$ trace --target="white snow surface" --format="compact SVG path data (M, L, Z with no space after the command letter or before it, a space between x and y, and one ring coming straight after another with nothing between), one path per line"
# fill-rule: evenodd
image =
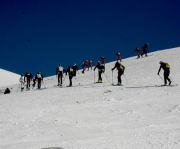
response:
M19 81L20 75L17 74L6 70L0 68L0 87L3 87L8 86L13 84L17 84Z
M44 79L44 83L41 90L34 89L22 92L18 91L19 84L11 86L11 94L5 95L0 93L0 149L45 149L49 148L58 149L144 149L180 149L180 86L172 86L158 87L154 85L160 85L164 83L157 74L159 67L159 61L164 61L169 63L171 67L171 71L170 76L173 80L172 84L179 84L180 68L179 70L180 62L179 56L180 54L180 48L175 48L151 53L150 52L148 57L137 59L134 57L123 59L122 63L126 68L122 81L123 86L111 86L112 81L117 84L117 71L114 70L112 79L112 71L115 61L107 64L105 74L102 73L103 83L94 84L94 70L86 71L83 75L80 70L76 78L72 79L74 87L66 87L69 83L68 77L65 79L63 88L54 87L57 83L56 75ZM97 82L97 69L95 72L95 78ZM161 70L160 75L163 76L163 70Z

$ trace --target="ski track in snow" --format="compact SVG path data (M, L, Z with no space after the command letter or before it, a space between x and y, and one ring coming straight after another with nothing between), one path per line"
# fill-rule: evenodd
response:
M72 79L74 87L65 87L69 84L67 76L62 88L55 86L57 80L55 76L45 78L44 82L45 86L42 83L42 90L32 89L29 91L17 92L19 84L11 86L12 90L12 94L7 95L0 94L0 149L39 149L53 147L68 149L111 149L180 149L180 117L179 86L173 87L157 87L154 85L159 85L163 83L161 79L157 74L160 60L165 61L167 58L171 68L171 77L179 83L179 60L180 48L175 48L167 50L155 52L153 56L134 60L134 57L123 60L122 64L126 67L125 76L122 76L123 86L112 86L112 79L115 84L117 81L117 71L113 71L113 79L111 70L115 62L106 64L106 72L102 75L103 79L103 83L94 84L94 71L87 71L83 74L78 73L76 79ZM97 70L95 78L97 81ZM162 77L162 69L161 74Z

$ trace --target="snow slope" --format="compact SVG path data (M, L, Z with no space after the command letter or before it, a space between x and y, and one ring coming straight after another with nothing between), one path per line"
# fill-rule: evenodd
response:
M19 82L20 75L13 73L9 71L4 70L0 68L0 87L3 87L11 85L16 84Z
M150 53L151 56L145 58L135 59L135 57L124 59L122 63L126 67L125 74L122 78L124 86L111 86L112 81L117 84L117 71L111 72L111 68L113 67L115 62L106 64L106 72L102 75L104 84L94 84L94 76L94 71L86 71L85 74L78 73L76 79L72 79L74 87L67 88L68 82L68 77L66 77L63 88L53 87L58 82L55 76L45 78L44 85L42 90L33 90L21 92L17 92L18 88L18 84L13 86L12 93L8 95L0 95L0 149L38 149L54 147L68 149L118 149L180 149L180 143L180 90L179 85L172 87L155 87L164 83L157 74L159 67L159 61L164 61L169 63L171 67L171 72L170 76L175 83L180 83L179 78L180 71L179 68L179 63L180 48L175 48L166 50ZM95 75L97 81L97 69ZM162 76L163 72L161 69L160 75Z

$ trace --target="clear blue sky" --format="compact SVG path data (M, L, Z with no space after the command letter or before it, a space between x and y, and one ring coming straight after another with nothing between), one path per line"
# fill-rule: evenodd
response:
M133 56L133 52L136 47L140 47L147 42L149 43L149 51L153 51L180 46L180 8L180 0L130 0L121 1L119 0L0 0L0 16L1 20L0 25L0 68L5 69L20 74L24 74L26 70L30 71L34 76L39 70L46 76L54 75L58 63L61 63L65 68L75 63L81 68L82 62L87 59L91 59L95 65L101 56L106 57L106 62L110 62L116 60L116 52L118 51L122 54L122 58Z

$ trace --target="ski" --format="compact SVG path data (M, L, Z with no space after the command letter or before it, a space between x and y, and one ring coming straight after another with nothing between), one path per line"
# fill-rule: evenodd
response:
M114 86L124 86L121 84L122 85L113 84L111 85Z
M74 87L72 86L65 86L68 87Z
M93 84L104 83L102 82L96 82Z
M57 87L62 88L64 86L62 85L54 85L54 87Z
M178 84L172 85L173 84L169 85L154 85L157 87L173 87L178 86Z

